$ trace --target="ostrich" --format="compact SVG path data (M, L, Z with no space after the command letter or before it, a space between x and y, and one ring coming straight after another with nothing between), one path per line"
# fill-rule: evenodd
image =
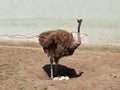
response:
M44 51L47 55L49 58L50 56L50 60L51 74L51 78L53 78L53 63L54 61L56 65L55 66L55 75L57 75L57 68L60 57L61 58L65 56L67 56L72 55L77 48L81 43L80 32L80 28L82 20L83 19L77 19L78 25L78 38L76 41L74 38L72 34L73 33L70 33L65 30L58 29L56 30L51 30L46 32L42 32L39 36L39 42L41 46L42 46Z

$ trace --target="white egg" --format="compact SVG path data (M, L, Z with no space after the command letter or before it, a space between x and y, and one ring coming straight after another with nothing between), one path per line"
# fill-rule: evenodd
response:
M67 80L71 79L67 76L63 76L59 77L56 77L52 79L55 80L61 80L59 81L63 80Z
M65 76L65 80L69 80L70 78L67 76Z
M58 79L60 80L64 80L66 78L63 76Z
M60 78L57 77L53 78L53 80L60 80L58 79Z

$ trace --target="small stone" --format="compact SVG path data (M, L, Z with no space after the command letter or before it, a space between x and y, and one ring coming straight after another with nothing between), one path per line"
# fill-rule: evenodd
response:
M96 57L99 59L100 57L101 56Z

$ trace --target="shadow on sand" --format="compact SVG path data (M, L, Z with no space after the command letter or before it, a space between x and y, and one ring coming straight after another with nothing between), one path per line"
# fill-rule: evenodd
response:
M82 76L82 74L85 72L81 72L77 74L75 70L71 68L69 68L66 66L62 65L58 65L58 76L68 76L70 78L76 78ZM43 66L43 70L46 72L49 77L50 77L50 72L51 74L50 69L50 64L46 64L48 65ZM56 65L53 65L53 71L55 66ZM54 76L55 78L55 75Z

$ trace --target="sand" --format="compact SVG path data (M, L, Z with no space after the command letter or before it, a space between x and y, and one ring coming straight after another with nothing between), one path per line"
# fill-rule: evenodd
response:
M60 58L59 66L58 70L59 70L58 74L61 76L69 76L71 80L66 80L56 81L50 79L50 71L49 60L47 56L44 53L41 47L37 44L33 43L33 44L29 42L25 43L21 43L19 42L15 43L5 42L1 41L3 42L0 42L0 90L120 90L120 47L110 46L84 46L84 45L78 48L72 56L65 57L61 59Z

